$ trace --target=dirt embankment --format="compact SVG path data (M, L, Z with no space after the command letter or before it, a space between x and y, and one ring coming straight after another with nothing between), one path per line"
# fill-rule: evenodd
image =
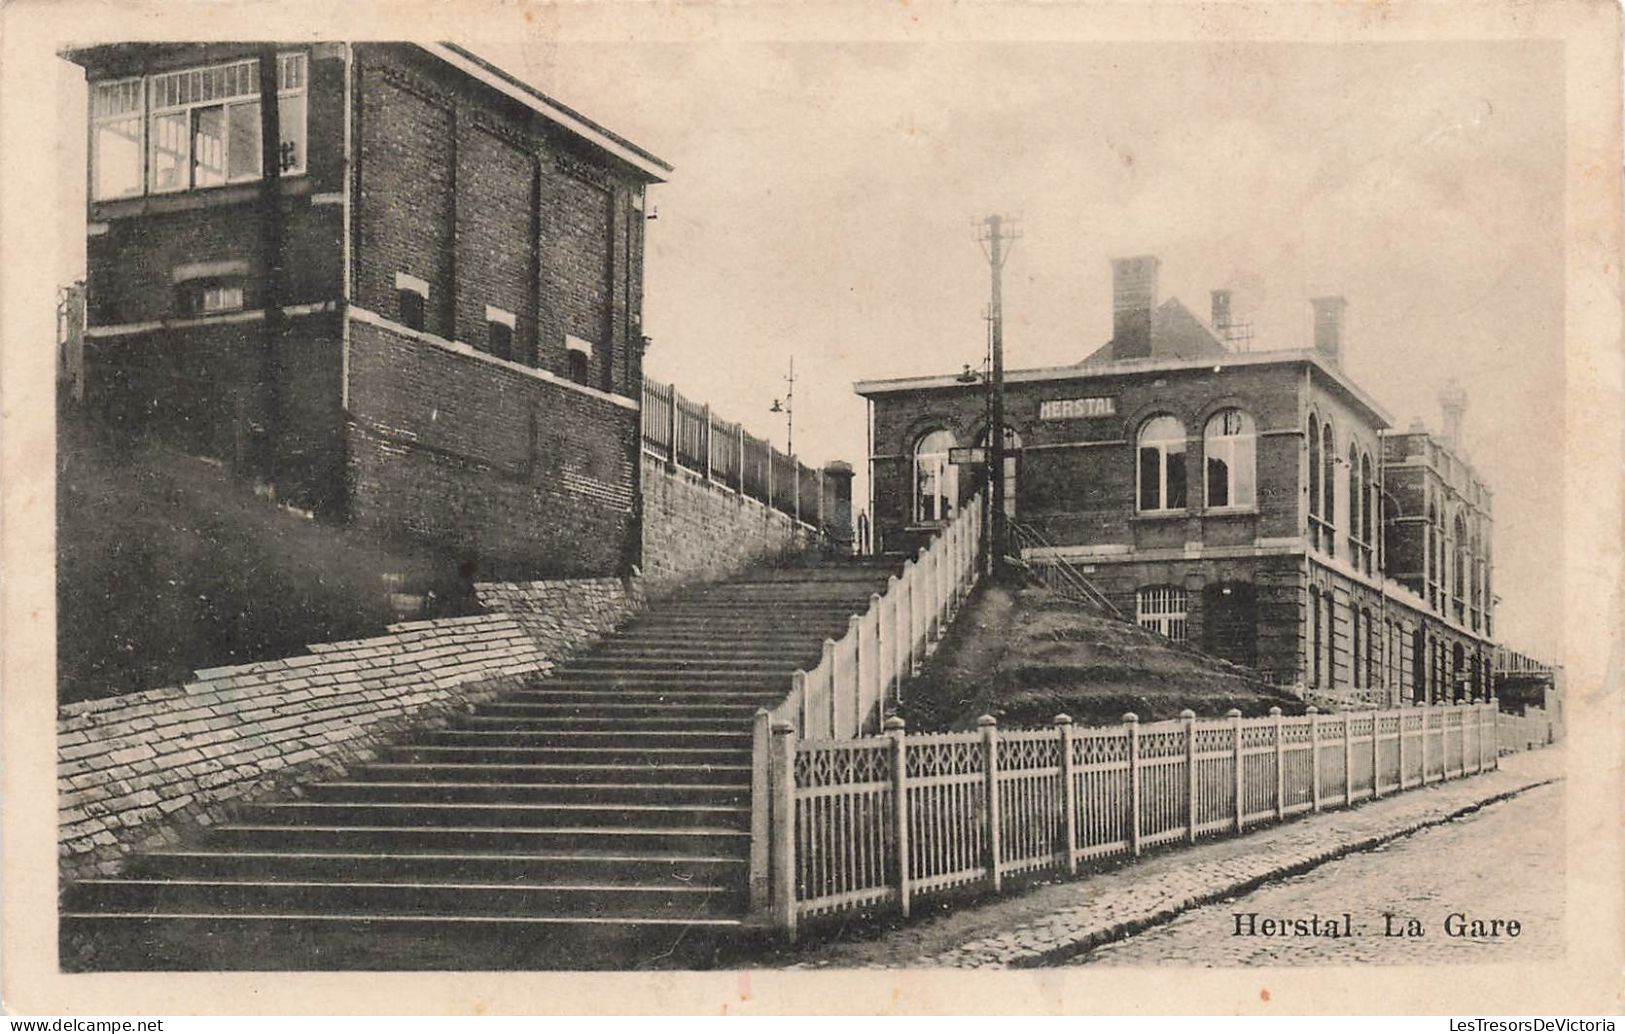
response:
M902 713L912 729L970 728L979 714L992 714L1008 727L1047 726L1057 713L1066 713L1080 724L1114 724L1129 710L1145 722L1175 718L1186 707L1207 718L1237 707L1248 716L1265 714L1272 705L1299 714L1304 705L1284 690L1261 681L1254 672L1066 600L1042 588L985 582L962 608L946 640L927 663L921 676L908 684Z

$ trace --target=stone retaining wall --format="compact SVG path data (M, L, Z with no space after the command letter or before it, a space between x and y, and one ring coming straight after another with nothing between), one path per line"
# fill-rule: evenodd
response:
M185 685L66 705L58 715L59 867L65 878L111 873L131 851L174 843L227 817L232 806L286 792L299 782L372 759L377 749L408 729L437 723L550 670L554 662L601 638L642 602L639 587L612 578L562 582L506 583L479 586L481 602L513 612L395 624L381 637L312 645L306 655L197 672Z

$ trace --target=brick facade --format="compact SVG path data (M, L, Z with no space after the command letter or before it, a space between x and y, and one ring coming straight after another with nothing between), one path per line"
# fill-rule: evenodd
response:
M1027 560L1074 563L1127 615L1135 615L1140 590L1166 586L1182 594L1185 638L1218 656L1258 668L1279 682L1407 700L1483 696L1488 685L1488 616L1481 627L1423 597L1408 578L1383 577L1382 534L1359 532L1349 516L1371 491L1374 517L1390 522L1387 549L1404 551L1399 574L1408 570L1412 531L1404 525L1415 504L1405 478L1422 478L1405 466L1395 472L1396 498L1375 502L1375 486L1383 484L1386 418L1326 355L1314 352L1232 354L1221 351L1198 358L1097 356L1076 367L1011 372L1006 378L1006 426L1019 437L1013 519L1037 533L1025 539ZM928 434L947 429L959 445L981 444L987 428L984 386L938 376L859 384L872 405L872 504L877 542L883 550L910 552L935 529L915 500L917 446ZM1206 426L1215 413L1234 408L1252 418L1256 482L1255 505L1214 507L1206 497ZM1176 416L1184 428L1184 505L1150 511L1139 506L1140 430L1157 416ZM1332 513L1311 517L1309 427L1323 428L1332 424ZM1452 487L1453 497L1482 502L1483 584L1488 585L1487 491L1464 475ZM959 502L970 498L985 479L980 465L964 465L956 473ZM1359 482L1370 461L1370 490ZM1183 312L1171 301L1157 312Z
M185 449L232 463L318 515L463 558L486 578L624 575L639 561L637 403L641 392L642 196L665 165L456 48L369 42L278 48L307 55L305 168L283 177L273 226L258 181L90 202L88 373L92 403L123 433L158 433ZM126 45L76 51L92 82L203 67L254 57L253 45ZM197 319L178 285L200 275L242 285L242 310ZM280 304L288 309L275 349L265 340L269 228L279 238ZM401 276L428 287L421 335L402 325ZM573 338L585 343L587 369L575 369L566 345ZM496 365L471 352L508 351Z

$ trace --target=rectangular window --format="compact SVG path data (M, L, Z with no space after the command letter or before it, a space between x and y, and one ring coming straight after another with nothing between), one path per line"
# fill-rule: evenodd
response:
M102 200L151 192L172 192L259 179L263 169L260 119L258 59L251 58L222 65L93 84L91 159L94 199ZM305 53L290 53L278 58L279 167L286 176L305 172L307 67Z
M426 300L423 294L410 288L403 288L398 291L398 301L400 322L414 330L421 331L425 330L426 310Z
M1140 589L1136 596L1137 623L1143 628L1160 634L1174 641L1185 641L1187 637L1188 594L1185 589L1175 586L1154 586Z
M203 288L198 307L200 313L216 313L241 310L244 306L244 292L242 284L213 284Z
M92 93L91 141L92 195L96 201L138 195L143 192L143 109L144 81L138 78L96 83Z
M491 320L488 324L488 336L487 349L492 355L505 360L512 360L512 346L513 328L507 324Z

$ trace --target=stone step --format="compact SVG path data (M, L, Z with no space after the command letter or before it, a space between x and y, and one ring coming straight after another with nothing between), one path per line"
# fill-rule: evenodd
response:
M600 803L551 801L541 803L491 802L453 802L449 803L333 800L329 801L287 801L242 806L242 820L259 824L369 827L398 825L451 826L473 828L599 828L607 826L653 829L715 828L748 829L750 814L748 804Z
M592 704L575 712L535 715L518 715L510 713L486 714L478 713L453 719L452 729L456 731L611 731L620 730L700 732L715 731L751 731L755 709L742 709L734 713L675 714L656 708L644 708L641 713L613 712L601 713Z
M556 882L600 879L612 871L617 880L659 883L678 881L736 886L745 878L749 860L739 857L665 853L610 853L598 851L519 853L253 850L187 850L159 850L140 856L129 875L149 877L332 878L363 880L429 878L473 882Z
M636 727L597 729L548 728L518 729L452 729L420 733L411 745L478 747L540 747L640 749L667 747L682 748L740 749L749 750L751 746L751 728L742 724L736 728L714 729L653 729Z
M580 674L619 674L678 673L695 676L741 674L773 676L794 671L797 665L789 660L729 657L713 654L692 657L582 656L555 666L554 677L567 677Z
M367 802L500 803L542 804L550 802L609 805L711 805L731 808L750 805L750 783L622 783L493 781L489 782L357 779L310 784L305 799L315 802L363 801Z
M584 745L580 746L528 746L498 745L476 746L423 744L389 746L383 748L384 760L392 762L408 762L502 764L607 764L659 766L668 763L683 765L750 765L750 750L748 745L741 748L677 747Z
M571 670L553 673L545 678L546 684L556 686L618 686L664 688L769 687L787 689L788 677L775 674L728 671L669 671L611 672L588 670Z
M648 827L633 825L596 826L506 827L437 825L329 825L234 822L216 827L206 846L216 850L298 850L407 852L550 853L583 851L748 857L749 830L727 827Z
M358 766L350 772L356 778L405 781L426 780L444 782L537 782L647 784L710 783L749 786L752 769L747 756L744 764L682 764L667 762L657 766L643 763L516 764L451 762L445 763L374 763Z
M565 693L559 697L537 700L529 696L522 701L509 700L477 705L473 718L510 719L578 718L596 721L615 721L621 718L664 717L674 720L690 719L711 722L753 721L755 713L772 698L764 694L754 694L729 701L695 702L658 693L648 700L630 700L621 698L631 694L593 694L589 692L573 694Z
M467 883L426 880L262 880L247 878L168 877L159 879L119 878L79 880L70 889L62 906L68 913L267 914L311 913L491 916L588 915L634 917L714 917L739 911L742 888L669 879L650 884L616 883L598 879L564 883Z

